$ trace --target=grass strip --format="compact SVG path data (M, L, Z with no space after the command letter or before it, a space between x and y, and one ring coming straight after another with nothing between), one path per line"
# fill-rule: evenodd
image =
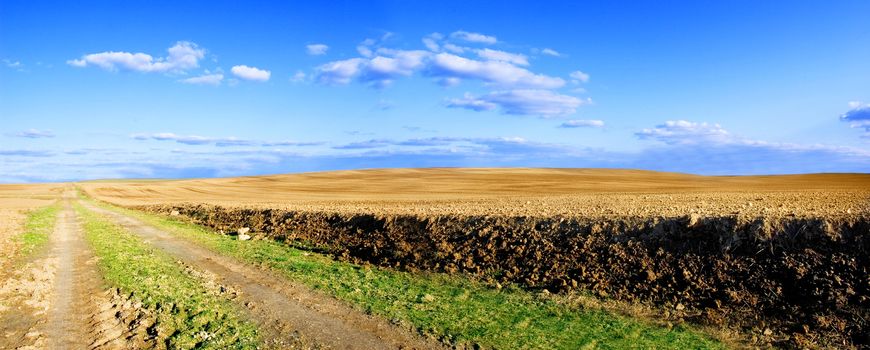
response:
M668 328L601 310L584 309L555 301L513 286L497 289L464 276L435 273L412 273L337 261L327 256L296 249L272 240L240 241L231 236L220 235L207 228L175 219L98 203L103 207L135 217L166 231L204 246L216 252L279 271L291 280L322 291L371 313L410 325L423 333L457 344L503 349L570 349L589 348L612 349L634 348L655 349L721 349L725 346L697 329L681 325Z
M112 286L118 288L125 294L132 295L142 302L144 308L153 311L156 317L157 340L170 349L257 349L258 338L256 329L253 325L237 316L241 313L230 301L205 288L202 281L185 272L170 256L145 243L121 227L112 223L100 215L89 211L77 203L75 207L85 230L85 235L99 259L98 263L105 279Z
M57 215L60 209L60 204L56 203L51 205L31 211L28 214L25 223L25 230L20 236L21 247L19 255L23 257L32 255L35 252L44 248L47 244L57 221Z

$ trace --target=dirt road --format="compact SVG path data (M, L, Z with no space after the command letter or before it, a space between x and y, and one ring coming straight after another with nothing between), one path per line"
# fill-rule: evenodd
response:
M0 348L43 349L117 349L126 348L125 333L129 334L121 320L125 314L110 298L110 293L103 288L104 284L95 263L93 254L83 237L82 232L70 203L70 199L75 197L75 192L66 192L64 196L63 208L58 215L54 230L49 239L49 249L28 264L18 273L4 283L4 289L8 293L0 293L4 299L17 302L16 309L4 318L4 337L0 341Z
M415 334L364 314L330 298L290 284L282 278L257 268L245 265L219 255L127 216L84 203L87 209L106 215L113 221L178 259L191 268L202 272L202 276L230 290L239 291L234 300L247 308L252 319L258 324L268 340L266 346L283 347L303 347L343 349L396 349L400 348L429 349L443 348L438 342L420 338Z

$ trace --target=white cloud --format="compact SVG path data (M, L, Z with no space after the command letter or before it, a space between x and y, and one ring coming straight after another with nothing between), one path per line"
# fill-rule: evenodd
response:
M360 67L366 60L362 58L354 58L350 59L331 62L322 65L317 68L317 77L318 81L325 84L338 85L345 85L351 82L353 78L357 76L360 71Z
M470 48L459 46L451 43L447 43L443 45L443 48L447 51L457 54L462 54Z
M569 120L558 126L561 128L600 128L605 125L604 121L600 120Z
M377 56L370 58L355 58L327 63L317 68L318 82L336 85L342 85L350 83L354 78L358 78L362 81L367 82L376 87L381 87L391 84L396 77L409 76L424 67L426 58L431 54L422 50L400 50L380 49Z
M494 103L481 98L476 97L469 93L467 93L461 98L447 99L447 107L452 108L461 108L468 109L476 111L488 111L496 109L498 105Z
M471 32L461 31L457 31L450 34L450 37L454 39L461 40L469 42L485 44L493 44L497 43L497 38L493 36L488 36L483 34Z
M512 64L525 66L529 65L528 59L525 55L512 53L507 52L498 50L494 50L487 48L476 51L478 56L486 60L493 61L498 61L510 63Z
M561 53L560 53L555 50L549 48L545 48L540 51L540 52L545 55L557 57L561 57Z
M364 57L370 57L372 56L374 52L373 52L372 48L376 43L377 42L373 39L369 38L360 43L356 48L359 54Z
M183 79L178 81L188 84L205 85L220 85L225 75L218 73L214 74L205 74L200 76Z
M561 78L532 73L526 69L515 66L509 63L497 61L478 61L447 53L440 53L433 57L429 70L430 74L437 77L450 77L479 80L502 87L523 88L556 89L565 85L565 81Z
M578 71L571 72L569 76L574 80L571 81L575 84L584 83L588 82L590 78L589 74L583 72L578 70Z
M389 84L395 78L399 76L409 76L424 65L424 59L428 56L429 52L416 50L414 51L402 51L391 52L393 57L377 56L368 61L365 66L364 74L362 78L367 81L378 82Z
M357 45L357 50L360 55L366 57L370 57L373 55L373 51L368 46L360 45L358 47Z
M231 68L231 72L236 76L244 80L257 81L263 82L268 81L271 75L271 71L259 69L255 67L251 67L244 65L238 65Z
M653 128L646 128L635 134L642 139L654 139L669 144L684 144L713 143L720 144L740 142L745 140L736 138L718 124L711 124L704 122L699 123L682 120L668 121Z
M578 107L586 102L576 97L556 93L548 90L519 89L517 90L496 91L477 97L467 93L462 99L452 99L448 100L447 106L453 108L463 108L478 111L485 111L492 110L498 107L506 114L525 115L534 115L544 117L551 117L571 114L575 112Z
M330 47L324 44L311 44L306 46L307 53L310 55L322 55L326 54L329 48Z
M205 56L205 50L190 42L180 41L168 49L168 57L155 58L148 54L142 53L117 52L111 51L84 55L79 59L67 60L68 64L78 67L95 66L109 71L128 70L143 72L158 72L181 73L199 66L199 61Z
M435 80L439 84L446 87L458 85L464 80L483 82L484 86L500 90L476 97L467 93L465 97L447 100L447 106L481 111L499 109L506 114L516 114L546 116L568 115L575 112L577 107L590 101L551 91L566 86L566 79L535 73L524 67L530 64L526 55L485 48L479 49L464 48L452 44L440 33L432 33L421 39L427 50L401 50L379 47L377 40L369 39L363 41L358 49L363 56L330 62L317 67L314 74L315 80L322 84L343 85L356 81L378 88L390 85L398 78L411 76L418 72ZM451 33L451 39L481 38L466 32ZM480 59L469 58L444 51L467 52L476 54ZM585 75L579 79L588 80L588 74L577 72Z
M440 41L445 37L441 34L436 32L428 35L422 39L424 46L431 51L436 52L440 50L439 40Z

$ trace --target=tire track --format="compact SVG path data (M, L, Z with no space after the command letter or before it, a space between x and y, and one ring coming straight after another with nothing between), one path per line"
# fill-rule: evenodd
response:
M361 313L342 303L304 288L290 284L287 280L263 270L240 263L145 224L136 219L83 202L87 209L102 214L131 232L141 237L147 242L168 253L192 268L206 272L221 284L227 285L239 292L234 300L247 308L250 317L258 323L268 338L267 346L277 347L296 346L339 349L440 349L444 346L434 340L424 339L408 330L401 329L385 321Z
M75 301L80 294L79 287L75 282L83 271L80 267L76 252L81 252L81 234L75 222L75 215L70 207L69 202L65 201L63 210L59 213L58 221L50 240L52 248L50 253L57 258L57 269L55 275L51 305L48 314L48 320L45 331L49 347L55 349L80 349L85 348L89 345L84 336L86 332L83 327L87 320L75 311Z
M55 275L51 297L51 305L47 314L47 319L42 332L47 341L47 349L121 349L137 347L147 344L144 340L140 311L129 307L125 308L126 300L115 292L104 290L102 277L96 265L96 258L83 236L83 231L71 206L70 199L75 197L75 192L66 192L62 209L58 216L58 221L50 241L51 246L50 257L56 260Z

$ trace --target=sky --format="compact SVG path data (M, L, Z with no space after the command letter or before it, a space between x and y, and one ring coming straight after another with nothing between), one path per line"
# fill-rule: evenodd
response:
M628 168L720 175L870 171L870 2L864 1L544 1L512 2L458 1L342 1L320 2L227 1L32 1L0 0L0 182L8 183L120 178L170 178L215 177L386 167L582 167Z

